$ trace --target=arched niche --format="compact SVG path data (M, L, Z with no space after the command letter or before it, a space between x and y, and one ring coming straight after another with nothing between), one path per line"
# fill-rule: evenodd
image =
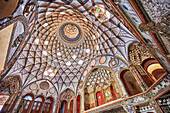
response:
M152 55L142 44L136 42L132 44L129 47L129 59L131 63L134 67L137 72L138 72L142 79L146 84L149 87L162 76L167 72L163 69L163 68L159 63Z
M98 66L100 67L95 66L90 72L86 78L84 85L84 109L87 110L94 107L99 106L106 103L117 99L121 97L120 96L121 89L120 89L118 81L114 74L114 72L110 69L104 66Z
M116 100L117 98L115 94L115 92L112 85L110 85L110 89L112 96L113 100Z
M151 76L154 81L158 80L160 77L166 74L166 72L163 68L158 62L158 61L153 58L147 58L149 59L145 59L142 63L142 65L146 72Z
M68 112L72 111L70 107L71 102L75 100L75 95L73 91L70 89L68 88L64 90L60 95L60 99L61 103L59 111L59 113L68 113ZM74 112L74 107L75 109L74 104L71 105L73 105L72 108L73 106L73 110Z
M2 81L0 83L0 94L4 94L9 95L16 93L20 90L21 86L21 80L19 76L12 75L6 78Z
M120 73L120 78L126 90L126 91L130 97L131 96L142 92L142 90L139 84L132 73L133 72L129 72L131 71L126 69L124 70Z
M84 109L86 110L90 109L89 94L87 88L85 88L84 91Z

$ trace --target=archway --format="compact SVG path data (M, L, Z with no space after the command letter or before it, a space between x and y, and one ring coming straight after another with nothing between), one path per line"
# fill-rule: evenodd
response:
M154 59L154 57L149 52L142 44L138 43L133 43L133 44L129 46L129 59L134 68L139 74L148 87L149 87L162 76L166 73L166 72L156 59Z
M71 105L70 105L73 100L74 102L75 96L75 95L73 91L67 88L68 89L66 89L61 93L60 97L61 103L62 101L60 108L60 113L66 113L70 112L71 108L70 107ZM74 104L71 104L73 105L72 108L74 108Z
M116 98L120 98L120 94L121 90L117 79L114 74L114 73L110 68L101 66L102 67L94 67L90 72L86 79L84 86L84 109L87 110L94 107L99 106L106 103L118 99Z
M145 59L142 63L142 65L145 70L151 77L154 81L158 80L161 76L165 74L166 72L163 68L158 62L159 61L157 61L153 58L147 58L149 59Z
M120 77L128 94L130 96L137 94L142 92L142 88L141 90L140 86L136 80L133 74L128 70L124 70L120 73Z

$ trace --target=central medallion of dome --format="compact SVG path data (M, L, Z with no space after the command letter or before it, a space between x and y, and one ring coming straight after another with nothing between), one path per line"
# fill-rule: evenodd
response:
M79 25L78 25L74 23L70 22L71 23L65 23L61 25L59 29L60 33L60 36L61 40L64 44L71 45L79 44L82 38L82 30Z
M74 40L78 40L76 39L79 38L80 32L79 28L74 24L66 24L62 27L62 31L63 33L62 32L63 36L67 39L65 40L70 40L70 41Z

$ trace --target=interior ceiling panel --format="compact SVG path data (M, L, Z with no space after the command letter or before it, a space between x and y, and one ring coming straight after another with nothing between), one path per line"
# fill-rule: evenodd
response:
M76 91L78 81L84 70L91 60L96 57L102 55L116 55L128 62L127 57L127 52L128 44L137 40L131 32L125 27L124 23L115 13L110 5L106 1L100 0L57 0L52 2L44 1L38 1L38 16L35 28L31 38L24 49L17 61L13 67L13 69L18 70L22 73L23 83L29 83L36 80L43 79L48 79L52 81L58 90L59 94L67 87L71 88L74 91Z

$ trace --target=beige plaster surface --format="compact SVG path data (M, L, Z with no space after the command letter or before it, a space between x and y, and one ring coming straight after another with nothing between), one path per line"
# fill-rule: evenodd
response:
M0 69L4 67L5 63L8 50L8 48L11 36L13 27L14 25L14 23L1 30L0 31Z

